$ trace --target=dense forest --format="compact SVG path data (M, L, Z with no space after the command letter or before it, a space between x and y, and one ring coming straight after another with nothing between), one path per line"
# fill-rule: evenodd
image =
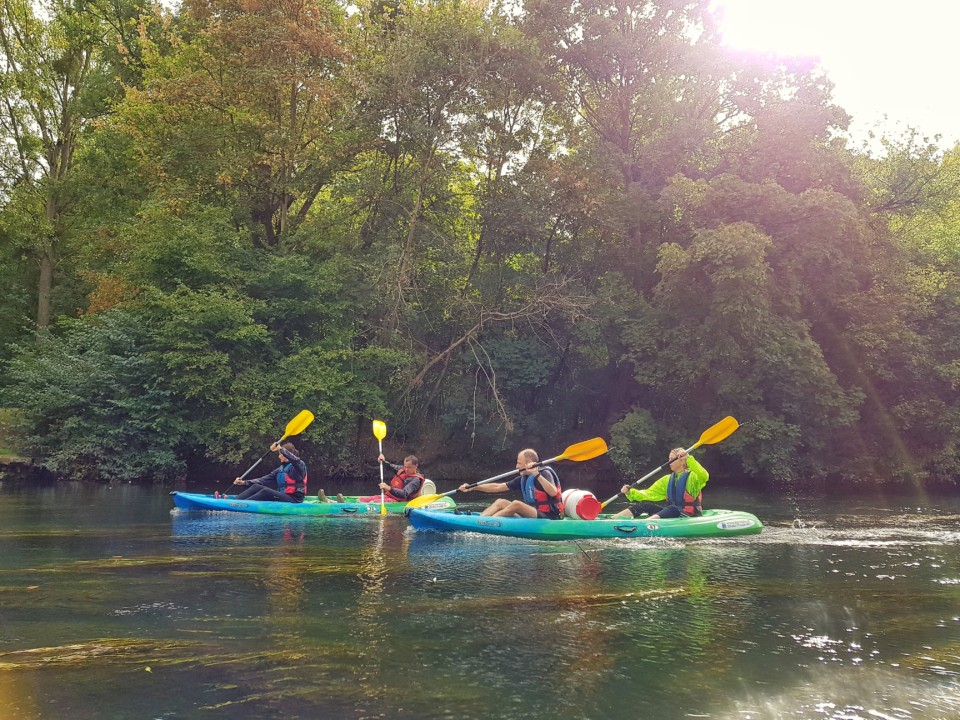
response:
M361 0L186 0L175 8L145 0L4 0L0 7L0 405L20 431L23 452L62 477L170 481L258 456L301 408L317 417L299 440L316 474L360 474L376 462L370 419L386 420L394 453L416 451L434 477L481 477L510 468L521 446L557 455L570 443L601 435L611 446L598 472L630 478L649 470L726 414L742 422L741 430L710 450L710 465L760 486L956 484L960 466L960 147L945 151L915 131L859 147L846 134L849 117L833 100L831 81L811 59L749 54L722 45L709 0Z

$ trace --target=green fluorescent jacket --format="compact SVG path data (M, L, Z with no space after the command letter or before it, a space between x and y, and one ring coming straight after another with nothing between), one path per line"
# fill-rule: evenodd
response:
M630 488L626 496L628 500L633 502L650 501L656 502L666 500L668 482L672 474L667 474L657 480L649 487L641 490ZM698 495L709 479L709 472L691 455L686 455L687 467L690 473L686 485L686 492L694 498Z

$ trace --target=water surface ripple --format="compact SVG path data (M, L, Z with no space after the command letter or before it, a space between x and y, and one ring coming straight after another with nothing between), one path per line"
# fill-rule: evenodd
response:
M148 488L57 485L51 488L1 488L0 533L5 551L0 562L0 718L326 718L735 719L800 718L929 720L960 717L960 499L827 503L732 496L723 505L752 510L767 524L761 536L697 541L635 539L551 543L471 535L416 533L402 517L294 518L174 511L168 494Z

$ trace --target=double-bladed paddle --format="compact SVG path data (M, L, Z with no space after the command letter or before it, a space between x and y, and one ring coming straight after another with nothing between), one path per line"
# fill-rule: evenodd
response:
M284 434L275 444L278 444L288 437L301 434L314 420L314 414L308 410L303 410L287 424ZM242 481L256 466L260 464L272 450L268 450L246 471L239 477Z
M569 446L561 455L535 463L539 466L562 460L572 460L578 462L594 458L607 452L607 443L601 438L594 438ZM405 506L404 511L418 508L428 505L438 499L458 492L459 488L444 493L421 496L411 501ZM519 470L515 469L508 472L470 484L468 488L472 488L505 479L519 473Z
M698 447L702 445L717 443L725 439L735 431L739 426L737 420L731 416L726 417L703 432L697 442L692 446L686 450L688 454ZM638 485L670 465L669 460L643 477L631 484L631 487ZM601 504L601 510L619 497L620 493L618 493Z
M373 434L378 440L380 454L382 455L382 441L385 437L387 432L386 426L384 422L379 420L373 420L372 426ZM386 515L385 500L384 490L381 487L381 506L380 515ZM380 462L380 482L384 482L383 462Z

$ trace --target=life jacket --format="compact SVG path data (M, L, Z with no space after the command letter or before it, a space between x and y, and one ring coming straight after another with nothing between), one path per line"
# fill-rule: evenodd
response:
M390 482L391 487L397 489L403 489L409 479L415 477L418 481L418 485L416 491L406 498L398 498L394 495L394 499L401 501L410 500L420 495L422 491L424 481L424 477L418 473L408 475L405 471L401 470Z
M293 463L288 462L281 467L277 477L278 490L282 490L285 494L292 495L298 493L305 495L307 488L307 473L305 468L303 479L299 481L290 476L289 470L293 467Z
M521 488L525 502L535 508L538 512L551 517L562 517L563 511L562 490L558 475L549 466L545 466L540 469L540 473L546 473L553 482L557 490L557 495L552 497L543 490L541 485L533 475L521 475Z
M686 490L687 481L690 474L689 470L678 475L673 473L668 481L667 492L667 504L679 507L685 516L702 516L702 491L695 497L690 495Z

